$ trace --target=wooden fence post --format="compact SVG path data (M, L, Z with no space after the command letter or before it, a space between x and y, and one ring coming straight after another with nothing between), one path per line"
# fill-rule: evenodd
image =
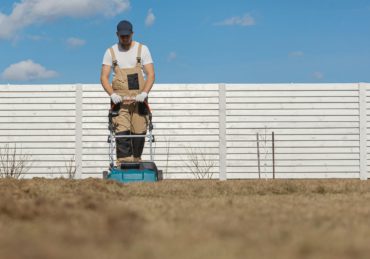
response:
M225 84L219 84L219 179L222 180L227 180L227 171L226 173L227 168L226 161L227 163L226 155L227 157L226 146L226 88Z
M359 101L359 113L360 127L359 132L360 138L359 142L360 150L360 170L359 175L361 180L366 180L368 179L367 168L367 120L366 89L366 85L364 84L359 83L358 85Z
M272 132L272 159L273 179L275 179L275 135L273 130Z
M260 155L259 140L259 134L257 131L256 135L257 151L257 155L258 171L258 179L261 179L260 161Z
M78 179L82 178L82 120L83 98L83 88L82 84L76 84L76 91L75 100L76 98L75 111L75 161L76 171L75 178Z

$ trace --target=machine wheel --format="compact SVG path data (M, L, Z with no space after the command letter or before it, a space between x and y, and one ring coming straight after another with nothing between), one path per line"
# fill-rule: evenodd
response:
M103 171L103 179L107 179L108 173L108 171Z
M158 170L158 181L164 180L163 179L163 171L162 170Z

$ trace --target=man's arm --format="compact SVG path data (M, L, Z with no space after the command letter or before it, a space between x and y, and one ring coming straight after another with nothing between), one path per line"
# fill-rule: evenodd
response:
M153 85L155 80L155 76L154 67L153 63L148 64L144 65L144 71L146 75L146 80L143 91L147 93L149 93Z
M113 89L109 81L110 72L111 70L111 66L107 65L102 65L100 80L103 87L106 92L107 92L109 96L113 93Z

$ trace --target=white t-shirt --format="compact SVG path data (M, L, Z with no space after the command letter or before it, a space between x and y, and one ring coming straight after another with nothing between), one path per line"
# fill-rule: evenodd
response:
M138 42L134 42L134 46L132 46L129 50L125 50L119 47L118 48L118 44L113 45L112 47L117 60L118 66L123 69L128 68L132 68L136 66L137 60L137 55L139 43ZM141 55L141 59L142 69L144 73L144 69L143 66L147 64L153 63L153 61L149 50L147 46L142 44ZM109 49L107 49L104 55L102 64L112 66L113 69L112 58Z

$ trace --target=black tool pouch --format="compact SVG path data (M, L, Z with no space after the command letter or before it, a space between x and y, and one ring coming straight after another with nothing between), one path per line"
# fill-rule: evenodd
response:
M138 111L139 115L143 115L141 116L148 115L149 113L148 107L144 104L146 103L143 103L139 102L138 105Z
M121 104L114 104L111 100L111 109L109 111L109 117L115 117L119 115L120 105Z
M139 78L137 73L133 74L128 74L127 76L128 82L128 86L129 90L139 90Z

